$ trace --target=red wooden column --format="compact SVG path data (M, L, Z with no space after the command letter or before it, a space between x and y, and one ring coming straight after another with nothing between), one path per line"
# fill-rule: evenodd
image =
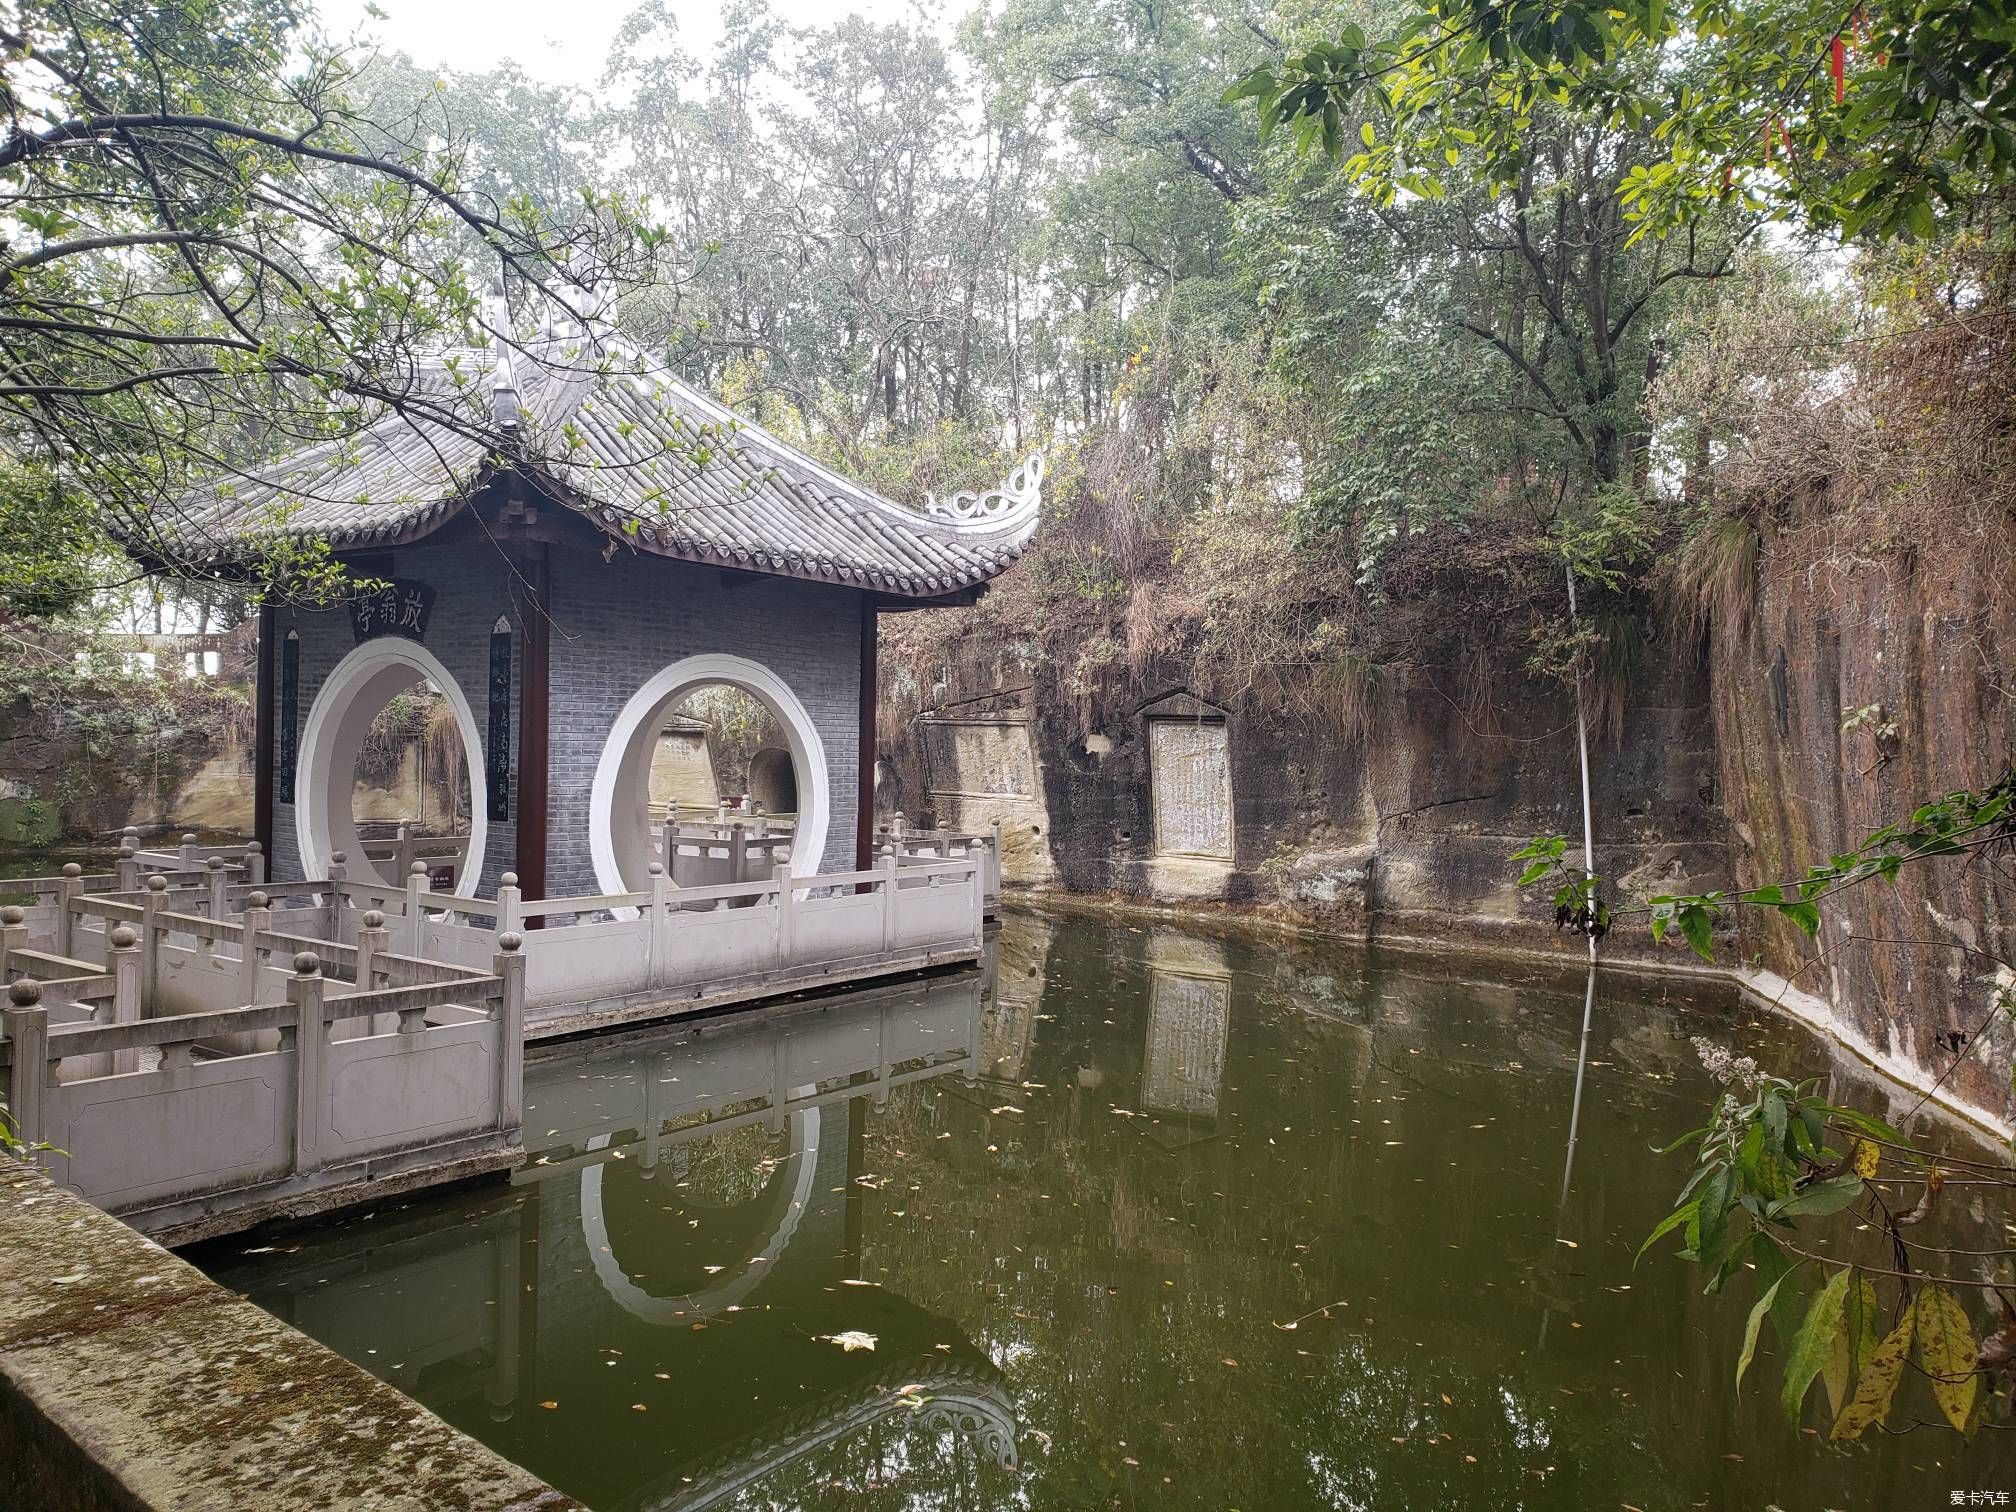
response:
M270 878L273 865L276 713L274 705L277 694L275 672L276 613L270 603L259 609L255 684L254 771L254 796L253 837L261 847Z

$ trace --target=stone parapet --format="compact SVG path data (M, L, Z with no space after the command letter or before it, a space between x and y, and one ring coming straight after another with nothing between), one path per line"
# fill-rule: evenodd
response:
M558 1512L581 1505L485 1448L399 1392L205 1277L192 1266L18 1162L0 1154L0 1262L9 1280L0 1291L0 1460L10 1512L153 1508L289 1509L370 1507L379 1512L515 1509Z

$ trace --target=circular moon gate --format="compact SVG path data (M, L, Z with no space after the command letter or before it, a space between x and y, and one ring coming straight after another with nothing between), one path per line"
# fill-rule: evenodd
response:
M342 659L321 685L304 725L296 771L295 833L305 877L326 878L333 853L343 851L354 865L364 866L351 800L357 758L376 715L393 695L423 678L438 686L450 702L469 775L472 801L469 845L458 872L455 893L474 897L487 847L487 777L481 733L460 686L442 663L420 644L392 636L363 642Z
M647 885L650 854L649 769L663 715L695 689L711 684L729 684L763 703L783 730L797 777L798 815L793 835L791 866L795 876L812 875L824 854L831 810L826 759L822 739L809 713L786 683L761 663L733 655L709 654L690 657L663 668L633 694L615 720L595 770L590 799L590 849L598 886L605 894L643 891Z

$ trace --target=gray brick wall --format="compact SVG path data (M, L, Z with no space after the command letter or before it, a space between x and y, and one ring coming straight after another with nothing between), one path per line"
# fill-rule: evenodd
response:
M812 717L826 748L831 818L821 871L852 869L858 789L859 593L849 588L772 578L727 580L714 569L623 553L606 563L593 551L556 550L552 565L548 895L597 892L587 834L592 778L613 721L635 690L668 663L701 653L728 653L762 663L791 687ZM398 549L392 573L432 584L437 597L424 644L458 680L481 730L486 720L489 638L497 614L505 613L518 632L513 655L513 770L517 770L518 686L523 664L522 625L507 564L484 545L428 546ZM275 634L301 633L299 723L303 728L323 680L355 643L347 611L280 611ZM516 869L516 791L511 821L491 823L479 890L489 894L503 871ZM272 874L282 880L301 877L293 804L275 804Z
M489 638L498 615L503 612L513 624L512 763L516 770L518 686L523 660L522 624L511 595L512 581L505 561L494 549L466 546L431 546L424 543L397 551L392 570L399 578L425 581L435 589L435 602L423 645L454 675L474 715L480 738L486 725L489 669ZM304 731L315 699L330 671L357 645L347 608L323 611L281 610L276 615L276 636L283 639L291 628L301 635L298 725ZM502 872L516 868L516 796L514 791L511 821L491 821L478 891L492 893ZM303 873L295 835L295 805L275 802L272 874L278 880L298 880ZM276 646L274 690L277 741L280 652ZM476 794L473 801L481 808L484 796Z
M665 665L695 654L726 652L763 664L787 684L809 712L826 748L831 817L821 871L852 870L858 781L860 595L854 589L779 578L737 578L733 587L718 570L623 552L606 564L596 554L568 552L555 555L552 568L553 626L551 660L552 737L550 766L549 891L556 896L597 892L588 839L589 801L594 772L615 717L638 688Z

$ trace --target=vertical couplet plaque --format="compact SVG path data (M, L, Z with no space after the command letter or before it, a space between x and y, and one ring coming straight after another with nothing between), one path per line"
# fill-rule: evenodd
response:
M486 766L487 782L487 817L495 822L510 818L511 777L510 752L511 735L512 631L508 618L500 615L494 625L490 640Z
M296 768L298 755L298 711L300 644L298 632L290 630L282 643L279 678L279 717L275 766L276 797L279 802L290 803L295 801Z

